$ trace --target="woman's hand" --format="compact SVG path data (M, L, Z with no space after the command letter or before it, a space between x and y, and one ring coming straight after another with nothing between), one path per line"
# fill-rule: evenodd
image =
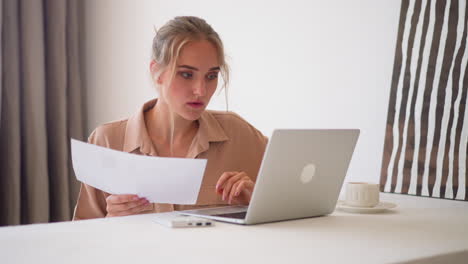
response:
M245 172L226 172L221 175L218 181L216 187L216 192L222 196L223 201L228 201L229 204L239 204L248 205L250 201L253 191L255 184Z
M121 195L109 195L106 199L107 205L106 209L108 213L107 213L106 217L123 216L137 214L143 211L148 210L152 206L146 198L140 198L136 195L125 194Z

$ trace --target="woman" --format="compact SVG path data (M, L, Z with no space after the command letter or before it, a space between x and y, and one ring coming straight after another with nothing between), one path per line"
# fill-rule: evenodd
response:
M133 194L123 195L109 194L85 184L82 184L73 220L159 212L236 204L248 204L254 188L256 178L266 145L267 139L256 129L240 117L232 112L209 111L205 109L217 88L219 74L223 76L225 89L228 79L228 67L225 61L223 45L217 33L202 19L195 17L176 17L158 30L153 40L152 57L150 69L153 82L159 94L159 98L147 102L136 114L125 120L105 124L95 129L89 138L90 143L122 151L144 155L171 157L199 158L208 160L198 199L196 205L183 205L150 203L143 197L139 197Z

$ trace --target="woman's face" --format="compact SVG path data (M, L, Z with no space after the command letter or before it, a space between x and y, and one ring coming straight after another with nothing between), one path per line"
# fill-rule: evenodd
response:
M217 87L218 80L218 76L220 69L218 59L218 55L216 47L210 41L197 41L191 42L184 45L180 52L178 60L176 63L174 76L171 83L171 74L168 70L161 74L157 81L161 88L160 93L160 100L162 100L169 106L170 110L187 120L197 120L201 115L205 109Z

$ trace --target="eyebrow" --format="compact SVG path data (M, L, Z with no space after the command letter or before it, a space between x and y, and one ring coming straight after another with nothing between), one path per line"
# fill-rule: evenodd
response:
M185 68L193 70L198 71L199 69L195 67L187 65L179 65L178 68ZM213 67L209 69L209 71L220 70L220 67L218 66L214 67Z

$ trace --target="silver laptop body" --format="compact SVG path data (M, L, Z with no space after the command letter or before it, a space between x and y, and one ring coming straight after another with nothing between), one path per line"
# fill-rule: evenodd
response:
M327 215L333 212L345 177L349 166L360 131L356 129L304 129L300 130L278 129L273 132L266 149L249 206L231 206L215 208L180 211L181 214L203 217L222 221L243 224L254 224Z

